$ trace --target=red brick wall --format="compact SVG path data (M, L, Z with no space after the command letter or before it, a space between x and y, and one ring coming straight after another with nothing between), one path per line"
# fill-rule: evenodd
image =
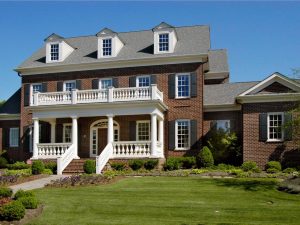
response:
M193 151L168 151L168 121L179 119L197 119L198 125L197 135L199 140L202 138L202 121L203 85L203 68L201 63L190 63L188 64L165 65L159 66L150 66L130 68L109 69L89 71L71 72L52 74L46 74L28 75L22 77L21 114L21 134L22 132L22 128L27 125L32 123L32 117L30 113L27 109L23 107L24 97L24 85L30 83L34 83L47 82L47 92L56 91L57 83L59 81L81 79L82 89L92 89L92 80L96 78L111 77L118 77L119 81L119 87L129 87L129 77L132 76L147 74L157 74L157 81L158 89L162 91L164 95L164 102L168 107L168 111L165 115L165 143L166 155L183 155L187 153L193 154ZM185 99L177 100L168 98L168 75L173 73L190 72L194 72L197 71L197 97L189 99ZM89 139L82 139L82 146L89 146ZM59 125L57 131L57 138L60 136ZM128 132L128 130L124 128L123 132Z
M290 102L278 102L276 103L266 103L244 104L243 107L243 140L244 138L243 147L243 160L246 161L250 160L257 162L262 169L268 161L273 160L282 160L288 157L293 158L294 161L299 160L299 164L300 162L299 154L295 150L297 146L294 142L290 141L284 142L259 142L259 113L276 112L282 112L289 111L294 108L295 104Z

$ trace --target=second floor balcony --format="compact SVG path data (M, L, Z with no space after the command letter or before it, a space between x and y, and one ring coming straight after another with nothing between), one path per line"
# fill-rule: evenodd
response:
M116 88L110 87L106 89L79 90L75 89L71 91L55 92L50 92L42 93L38 92L34 93L33 97L33 101L31 102L31 106L57 105L81 104L96 103L119 102L137 101L141 101L158 100L163 101L163 92L159 91L156 85L152 85L149 87L140 87L120 88Z

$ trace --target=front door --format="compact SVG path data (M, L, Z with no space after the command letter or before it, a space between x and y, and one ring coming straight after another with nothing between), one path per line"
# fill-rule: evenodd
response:
M102 151L103 151L107 144L107 127L106 129L104 128L99 128L98 131L98 155L100 155Z

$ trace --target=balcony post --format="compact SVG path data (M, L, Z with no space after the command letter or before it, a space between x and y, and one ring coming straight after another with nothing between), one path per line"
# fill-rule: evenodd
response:
M74 146L75 156L76 154L75 158L79 158L78 155L78 127L77 118L78 117L74 116L72 118L72 143Z
M151 115L151 155L152 157L156 157L157 155L157 114L153 113Z
M108 116L107 114L108 120L108 126L107 133L108 131L107 136L107 144L112 143L113 143L114 139L114 135L113 131L114 133L113 124L113 116L114 115L110 114Z
M108 102L113 102L113 93L114 89L111 85L109 88L108 86Z
M39 142L39 122L38 118L33 118L34 127L33 142L33 154L32 158L35 159L39 158L38 157L38 146L37 146Z
M56 139L55 141L56 137L56 121L54 120L52 121L50 121L51 129L51 143L55 143Z
M157 85L155 84L151 84L151 99L153 100L158 99L157 96Z
M72 104L77 104L77 89L74 89L70 92L72 93L71 96L72 100L71 98Z

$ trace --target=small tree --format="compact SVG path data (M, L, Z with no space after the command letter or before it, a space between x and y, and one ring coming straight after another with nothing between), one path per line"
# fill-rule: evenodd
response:
M201 150L197 156L196 160L197 162L197 166L198 168L203 167L210 167L214 165L214 159L212 154L210 150L207 146L204 146Z

